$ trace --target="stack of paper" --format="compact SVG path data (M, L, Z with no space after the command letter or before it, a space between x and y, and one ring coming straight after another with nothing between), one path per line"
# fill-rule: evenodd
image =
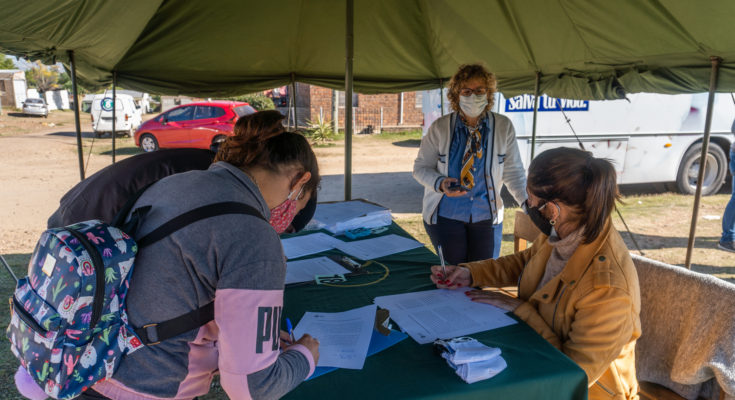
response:
M316 275L323 275L346 274L352 272L327 257L318 257L316 258L287 262L287 267L285 283L287 284L313 281Z
M378 297L374 301L379 307L390 310L390 318L400 325L401 329L407 333L420 344L430 343L437 339L444 339L467 335L515 324L515 320L505 314L503 310L491 305L473 302L464 294L469 288L455 290L441 289Z
M343 234L345 231L360 228L374 228L391 225L391 213L390 209L366 202L356 200L352 201L329 203L320 203L318 204L313 218L306 228L311 229L325 229L337 235Z
M294 330L296 339L307 333L320 341L319 350L320 355L317 366L322 367L332 367L354 369L362 369L368 350L372 335L373 327L375 323L376 308L375 304L343 312L335 313L328 313L306 312Z
M346 242L335 243L335 247L341 251L362 260L367 260L374 259L424 246L423 244L417 241L393 234L373 238Z
M324 233L320 232L281 240L283 247L285 256L289 259L297 258L326 251L338 246L342 241Z

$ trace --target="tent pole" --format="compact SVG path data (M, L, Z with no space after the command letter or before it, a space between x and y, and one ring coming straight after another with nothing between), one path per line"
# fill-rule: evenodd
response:
M354 0L346 0L346 49L345 94L345 180L344 184L345 196L345 200L351 200L352 172L352 137L353 129L352 125L353 115L352 99L353 91L353 78L354 32Z
M82 139L81 134L79 101L76 74L76 68L73 50L69 50L68 53L71 68L72 90L74 102L75 124L77 143L77 148L80 176L80 181L85 179L83 155L82 152Z
M714 99L715 91L717 87L718 75L721 58L713 56L711 58L712 68L711 72L709 92L702 148L700 159L700 164L696 189L687 249L685 265L687 269L691 269L691 261L696 229L696 225L701 196L703 179L706 168L711 126Z
M541 74L537 70L536 75L534 94L534 104L533 121L532 128L531 151L531 156L529 162L534 159L535 153L536 136L537 116L538 109L540 90L540 78Z
M291 80L293 96L293 103L294 125L294 130L297 131L298 129L297 98L296 87L296 83L294 77L294 73L291 73Z
M116 160L116 154L115 156L116 150L116 94L117 78L116 71L112 71L112 76L113 85L112 92L112 163L114 164Z

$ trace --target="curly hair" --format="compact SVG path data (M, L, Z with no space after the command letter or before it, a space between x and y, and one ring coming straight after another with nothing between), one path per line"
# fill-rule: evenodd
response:
M257 166L276 173L280 173L282 167L295 166L302 172L311 172L311 179L304 185L304 190L312 192L318 188L320 178L316 156L305 137L298 133L284 131L282 123L284 116L276 110L270 110L259 112L240 118L234 126L234 135L227 138L221 145L215 157L214 162L223 161L245 170Z
M452 77L449 83L447 96L452 108L456 113L460 111L459 101L461 88L466 82L472 79L479 78L485 81L487 89L488 105L485 110L486 111L492 107L494 103L494 95L496 92L496 79L493 73L489 72L482 64L464 64L459 67L457 72Z

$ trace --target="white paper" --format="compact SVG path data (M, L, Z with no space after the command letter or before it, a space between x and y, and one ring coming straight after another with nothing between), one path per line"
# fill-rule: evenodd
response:
M339 244L344 242L322 232L315 233L281 240L284 249L284 253L288 259L291 259L305 256L329 250L336 247Z
M297 339L306 333L319 340L319 351L320 355L317 366L324 367L332 367L354 369L362 369L367 353L375 321L376 308L375 304L343 312L335 313L328 313L306 312L294 330L294 334Z
M334 246L343 252L362 260L367 260L374 259L424 246L423 244L417 241L393 234L373 238L360 240L349 242L342 242Z
M378 297L374 301L377 305L390 311L390 317L408 334L420 344L430 343L437 339L446 339L504 327L517 323L514 319L506 315L504 310L491 305L473 302L463 293L471 289L465 288L455 290L441 289Z
M327 257L318 257L316 258L287 262L287 267L285 284L313 281L316 275L323 275L346 274L352 272L336 262Z
M360 201L344 201L346 202L324 203L318 203L313 219L325 224L329 225L355 218L365 216L375 212L380 212L391 211L383 207Z
M307 227L311 229L326 229L335 234L343 234L345 231L360 228L375 228L390 225L392 221L390 209L361 201L349 201L345 202L327 203L318 204L314 216Z

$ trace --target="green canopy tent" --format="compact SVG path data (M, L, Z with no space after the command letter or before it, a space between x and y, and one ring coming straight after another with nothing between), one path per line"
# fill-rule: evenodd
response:
M534 92L569 99L615 99L633 92L681 93L735 90L735 38L730 29L735 3L730 0L693 1L685 0L525 0L296 0L276 2L224 0L206 2L139 0L121 2L62 0L39 3L0 0L0 51L48 63L62 61L87 87L104 87L114 79L126 88L169 94L187 94L205 97L257 91L298 81L347 91L345 197L350 198L351 156L350 89L365 93L394 92L442 87L460 63L481 61L498 76L499 89L507 96ZM687 263L692 246L700 189L697 189ZM707 149L708 137L705 133L703 151ZM78 133L81 160L81 139Z

